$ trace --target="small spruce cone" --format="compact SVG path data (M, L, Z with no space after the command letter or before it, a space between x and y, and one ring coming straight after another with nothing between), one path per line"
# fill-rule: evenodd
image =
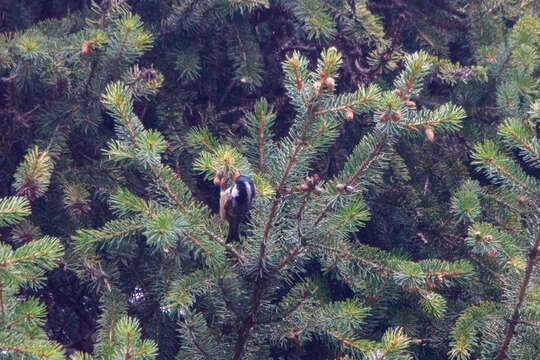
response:
M484 236L484 240L488 242L491 242L493 239L492 235L488 234L489 235Z
M320 92L320 90L322 86L322 82L320 81L315 81L313 84L313 88L314 96L318 96Z
M84 40L81 45L81 52L84 54L89 54L92 50L91 44L86 40Z
M476 230L475 235L476 238L480 238L481 236L481 232L477 231Z
M496 255L496 250L494 249L492 249L488 252L488 256L490 259L494 259Z
M219 169L216 173L216 175L213 181L214 185L219 186L221 185L222 180L223 176L223 172L220 170Z
M145 81L152 81L157 79L159 74L157 70L153 67L153 64L151 64L150 67L145 67L141 68L141 69L138 79L141 79Z
M315 186L313 190L313 193L317 195L321 195L322 194L322 190L319 186Z
M340 193L344 192L346 185L344 184L338 184L337 183L336 188Z
M434 132L432 128L428 126L429 127L425 127L425 134L426 138L429 142L433 142L434 140Z
M524 195L523 195L519 197L519 201L520 203L524 203L528 200L526 196Z
M349 185L348 184L345 188L345 192L349 193L349 194L354 192L355 189L353 189L355 188Z
M297 83L297 87L300 91L302 89L304 85L302 81L298 81Z
M431 278L428 278L426 281L426 286L428 289L429 290L434 290L436 288L435 284Z
M394 89L393 92L399 97L401 97L401 91L398 89Z
M334 90L335 86L335 81L333 77L326 77L324 81L326 86L331 90Z
M351 109L347 109L345 112L345 119L348 121L352 121L354 118L354 114L352 110Z
M332 47L328 48L328 52L337 52L337 48L334 46L330 46Z
M384 123L388 122L388 121L390 117L388 110L387 112L383 113L380 118L380 122Z
M397 111L392 113L392 118L394 122L398 122L401 118L401 112L399 111Z
M294 187L293 190L295 192L302 192L302 190L301 185L298 185Z
M319 71L318 74L320 78L324 80L326 77L327 76L325 72L321 71Z
M403 102L405 106L411 109L414 108L416 108L416 103L413 101L407 100Z

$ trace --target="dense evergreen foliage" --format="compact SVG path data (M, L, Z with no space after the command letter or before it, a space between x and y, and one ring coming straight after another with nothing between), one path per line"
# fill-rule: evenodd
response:
M538 359L540 355L540 276L537 253L540 246L540 168L538 73L540 42L540 6L533 0L376 0L186 0L16 1L0 2L0 153L0 359L391 359ZM220 175L230 184L238 172L252 178L258 192L248 218L242 223L240 242L226 242L228 224L218 217Z

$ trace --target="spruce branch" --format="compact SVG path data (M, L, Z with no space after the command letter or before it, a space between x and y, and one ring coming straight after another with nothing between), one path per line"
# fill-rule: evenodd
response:
M378 138L367 155L358 165L354 170L348 177L345 182L345 186L350 186L357 178L361 176L375 158L381 152L383 148L386 143L387 137L387 132L382 132L378 134ZM325 218L333 203L328 202L313 223L313 227L318 226L321 220ZM365 140L369 140L367 137Z
M179 353L179 358L186 358L197 360L218 359L223 352L220 348L213 335L207 325L205 319L201 313L195 312L186 312L186 314L183 321L179 322L182 331L180 332L183 343L183 346Z
M504 123L499 126L498 133L509 148L517 148L520 152L520 156L522 156L526 162L536 167L540 167L540 144L533 131L532 126L526 122L515 118L509 118L504 121Z
M449 357L452 359L464 360L469 358L474 347L478 345L475 339L475 335L485 319L497 312L495 304L488 302L483 302L479 304L468 308L461 313L452 332L453 342L450 344L451 348L448 352Z
M320 110L314 112L314 116L325 115L323 114L333 113L345 110L350 109L356 110L356 112L360 112L363 107L368 107L373 106L377 99L380 95L380 89L375 85L371 85L368 87L361 87L354 93L349 96L342 96L337 98L339 105L334 106L330 107L326 107Z
M48 151L41 151L37 145L25 155L24 160L18 167L14 177L15 178L14 187L18 194L22 194L32 200L40 197L46 192L49 185L54 165L54 163Z
M12 225L22 220L22 219L30 214L30 204L27 198L23 197L9 197L5 198L0 198L0 226L7 226Z
M236 304L231 300L231 295L230 297L229 289L226 288L223 277L218 278L218 286L221 292L224 301L228 309L232 311L236 316L237 318L241 318L241 312L238 308Z
M244 256L233 246L227 243L226 242L225 240L206 229L203 229L203 231L209 238L213 240L221 246L228 252L234 256L239 262L240 264L244 264L246 260Z
M368 265L375 270L388 273L394 272L394 270L387 267L385 265L379 264L370 260L347 251L340 248L335 248L330 246L319 244L314 243L310 243L305 245L307 247L320 249L338 254L341 257L347 259L353 259L362 263Z
M105 93L102 97L102 101L116 121L122 126L118 131L120 139L125 142L130 142L133 146L136 152L141 149L148 148L150 152L148 158L141 159L141 164L150 174L155 183L177 207L184 217L188 218L191 211L172 189L171 182L178 182L176 187L183 191L184 185L168 167L162 165L159 159L161 148L150 143L143 137L138 135L147 133L140 121L133 113L133 102L130 89L120 81L109 84L106 89ZM243 257L231 246L207 229L203 229L203 232L216 242L225 249L233 253L240 262ZM183 230L184 235L196 245L203 248L208 255L213 254L206 249L202 245L201 241L197 239L193 231ZM127 132L124 135L124 128ZM202 224L197 224L198 228ZM145 146L148 142L149 146Z
M371 341L359 339L346 332L342 333L338 331L329 331L326 333L341 343L345 349L350 349L353 354L359 353L368 359L381 360L387 359L398 360L405 360L410 358L407 348L412 340L404 333L402 328L391 328L386 330L380 342L378 343Z
M273 199L268 217L265 224L257 262L257 269L258 273L256 277L257 282L250 301L251 307L249 314L243 322L240 329L235 347L233 359L236 360L240 359L244 346L248 339L249 333L252 327L255 323L255 316L259 308L265 286L264 264L266 249L266 244L268 240L269 234L275 218L278 205L281 200L281 195L284 189L285 183L301 149L305 144L307 132L313 120L313 116L310 105L308 105L307 112L307 118L302 126L301 131L298 137L295 141L294 147L288 158L288 162L283 171L277 186L276 194ZM288 62L292 62L291 58Z
M265 159L273 146L272 136L274 135L271 129L273 127L276 116L271 106L269 106L267 100L264 98L260 98L255 103L253 114L248 112L246 126L251 136L250 149L247 155L252 158L252 163L258 169L260 173L264 172L267 161Z
M417 115L406 121L398 123L398 126L407 129L416 129L428 127L435 129L441 129L449 132L453 132L457 130L461 127L461 120L466 117L465 111L460 107L449 103L441 106L435 110L427 110L418 112Z
M75 249L83 254L89 252L97 244L107 242L105 246L111 246L110 241L120 242L132 235L143 230L144 226L138 219L134 218L135 219L114 220L109 222L99 229L80 229L71 237L75 244Z
M536 199L540 198L540 184L538 180L526 174L515 162L499 152L498 146L493 141L486 141L475 146L475 151L472 156L474 160L473 162L479 169L484 171L489 178L500 184L504 187L513 190L517 190L522 193L534 195Z
M20 354L24 357L26 355L41 359L54 360L61 360L65 359L61 345L55 342L42 340L31 340L20 345L20 341L16 340L8 335L0 333L0 347L9 353L10 352L14 352Z
M259 149L259 171L264 171L264 147L263 149L264 141L263 143L264 137L264 126L263 128L264 120L264 113L261 113L260 118L260 120L258 124L259 125L259 129L257 137L257 141Z
M517 299L510 319L505 330L505 337L501 346L497 354L496 360L504 360L511 341L515 334L515 328L520 317L520 310L526 296L533 269L537 263L537 257L540 244L540 228L538 226L534 242L529 251L528 259L526 268Z

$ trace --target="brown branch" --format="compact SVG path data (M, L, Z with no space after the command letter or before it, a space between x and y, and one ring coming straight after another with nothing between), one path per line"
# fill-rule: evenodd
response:
M494 81L496 83L500 77L505 68L508 64L511 59L513 53L511 50L505 59L505 60L499 69L495 78Z
M520 316L520 309L525 298L533 269L537 262L538 247L540 246L540 226L537 231L534 243L530 250L525 273L521 286L517 301L514 307L513 313L505 331L505 338L496 358L496 360L503 360L506 356L509 345L515 333L515 328Z
M312 107L310 103L307 103L302 91L301 90L302 98L307 109L307 118L303 126L302 131L297 141L294 149L284 170L281 178L278 184L276 194L273 200L268 218L264 228L263 237L260 247L258 259L258 268L260 272L262 270L266 249L266 243L268 239L269 233L276 215L277 209L285 183L293 166L297 159L298 154L301 148L305 143L305 137L313 119ZM249 333L255 322L255 316L258 310L263 294L266 282L264 276L258 276L256 286L251 298L251 309L249 314L242 324L235 347L233 360L239 360L243 351L245 345L249 337Z
M255 323L254 319L260 305L265 285L265 281L262 276L258 278L256 287L251 298L251 309L249 314L245 320L243 321L235 347L233 359L235 360L239 360L243 351L243 349L249 337L249 333L252 327ZM280 199L280 192L284 185L290 171L295 161L303 141L299 141L290 157L281 179L278 185L277 192L272 203L271 210L264 228L263 239L260 246L258 261L259 270L262 268L266 250L266 242L268 238L269 232L276 214L277 209ZM305 131L302 135L305 137Z
M304 246L300 241L295 244L295 245L289 252L287 256L280 262L279 267L281 269L287 265L289 263L303 250Z
M306 290L303 295L301 299L292 307L285 311L282 316L281 319L285 319L286 318L292 313L298 309L308 297L312 295L312 292L308 290Z
M367 101L367 96L365 96L360 99L351 102L347 104L342 105L331 108L321 110L314 112L314 115L322 115L327 113L332 112L349 109L350 108L361 104Z
M264 111L261 111L259 120L258 124L259 130L257 141L258 139L259 155L259 168L262 173L264 170L264 153L263 149L264 141L264 125L265 115Z
M233 26L235 33L236 38L239 46L242 58L243 61L247 69L248 65L248 61L246 52L238 30L235 26Z
M54 252L54 250L41 250L41 251L23 256L16 258L18 257L12 257L14 258L3 260L5 261L0 262L0 267L5 267L9 265L23 261L30 259L36 258L43 255L47 255L52 252Z
M190 331L189 332L191 338L194 344L199 352L204 355L205 359L211 359L210 355L204 350L202 346L199 342L197 338L194 334L193 332L194 328L192 325L189 325L188 327Z
M302 215L305 209L305 207L310 198L311 193L308 193L304 198L301 206L297 215L297 230L299 238L297 242L293 248L289 252L287 256L281 261L279 265L279 269L281 269L293 260L303 248L302 241L303 235L301 231L301 221Z
M362 257L356 255L346 251L342 249L335 248L328 246L320 244L312 244L307 244L306 247L318 248L324 250L334 252L342 257L347 258L351 258L370 266L376 270L384 271L391 273L395 271L383 265L378 264Z
M258 321L257 324L266 324L277 321L281 321L285 319L292 313L297 310L312 293L310 290L306 290L303 294L300 300L294 305L285 311L280 315L278 319L275 319L263 321Z
M243 105L241 106L237 106L220 112L214 115L215 118L218 119L227 116L236 112L245 111L249 108L251 107L247 105Z
M226 241L222 239L218 236L206 229L203 229L203 232L212 239L212 240L216 242L224 248L237 259L242 264L244 264L245 260L244 256L238 252L238 250L231 245L226 243Z
M255 323L255 314L257 313L263 294L265 281L262 279L258 281L258 282L254 292L252 296L251 305L250 311L248 316L243 322L241 328L239 332L238 339L235 345L233 360L239 360L242 354L245 344L249 338L249 334L251 329Z
M521 181L509 172L508 172L504 166L498 165L494 162L489 159L485 161L490 164L500 173L504 176L508 178L518 185L524 190L528 192L533 193L537 198L540 197L540 194L535 191L532 189L526 184Z
M125 351L126 351L125 355L124 360L129 360L131 358L130 349L130 341L131 333L128 332L126 335L126 342Z
M2 318L3 320L5 317L5 309L3 296L4 290L3 283L0 283L0 307Z
M408 93L412 86L414 82L414 77L412 76L408 78L405 84L405 86L401 93L400 99L403 100L405 100Z
M508 283L506 279L502 274L498 273L490 268L486 265L479 259L473 255L469 253L468 257L484 270L490 273L497 279L506 285ZM458 246L457 242L453 241L450 240L449 237L452 237L456 239L461 241L461 238L457 236L450 234L442 232L439 232L438 235L451 246L453 247L457 247Z
M128 37L131 31L132 30L128 30L125 35L123 39L119 50L114 63L114 78L118 80L119 74L119 64L120 58L126 46Z
M540 328L540 323L536 323L528 321L522 320L517 320L516 322L520 324L521 324L537 328L537 329ZM509 319L505 320L509 323L512 321Z

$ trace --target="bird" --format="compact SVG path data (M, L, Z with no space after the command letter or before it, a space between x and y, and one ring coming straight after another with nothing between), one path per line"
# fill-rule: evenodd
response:
M221 185L220 200L220 217L228 222L229 226L228 236L226 242L229 243L235 241L239 241L239 226L249 212L256 194L256 189L252 180L249 176L234 173L232 177L235 184L225 189L226 183L226 179L221 178L217 181Z

